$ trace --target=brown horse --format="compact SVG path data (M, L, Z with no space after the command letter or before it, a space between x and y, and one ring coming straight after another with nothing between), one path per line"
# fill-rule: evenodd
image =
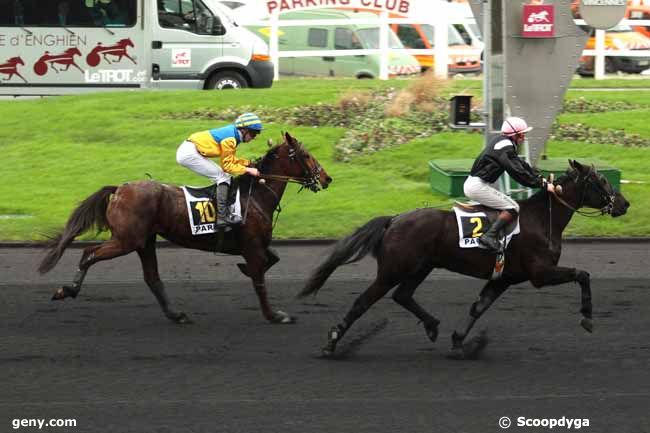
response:
M337 244L330 256L315 270L299 295L304 296L317 292L337 267L358 261L369 253L376 257L378 265L377 277L367 290L358 297L344 319L330 330L327 344L322 352L328 357L334 353L336 345L353 323L390 290L397 285L393 295L394 300L421 320L429 339L433 341L437 340L439 320L424 310L412 297L416 289L434 268L443 268L459 273L483 279L490 279L495 265L495 254L479 248L460 249L456 218L453 212L434 209L420 209L400 215L377 217ZM592 167L585 167L574 161L570 162L570 168L556 183L562 187L562 195L551 197L542 190L520 204L521 233L513 238L506 251L505 269L500 279L489 280L481 292L478 300L472 304L465 325L453 333L451 358L469 357L468 348L463 342L476 321L510 285L529 281L536 287L555 285L574 281L580 284L582 295L582 325L587 331L592 332L592 312L590 278L587 271L557 266L561 251L562 233L574 213L583 207L599 209L599 214L609 214L614 217L625 214L629 204L619 192L614 191L609 182Z
M50 242L48 252L38 268L41 274L52 269L75 237L95 226L101 230L110 229L111 239L101 244L84 249L72 286L64 286L55 292L53 299L58 300L77 296L89 267L98 262L121 256L136 251L141 259L145 281L159 302L165 315L174 322L183 323L190 322L186 314L173 311L158 272L155 248L157 234L181 246L206 251L216 251L243 256L247 263L238 265L243 273L251 278L265 318L274 323L291 323L295 319L281 311L273 311L268 301L264 274L279 258L269 246L272 236L273 214L280 202L288 181L295 181L315 192L328 186L332 180L318 162L294 137L286 132L283 143L270 149L256 165L263 177L270 179L264 183L248 175L242 176L240 184L242 209L246 210L244 224L222 235L221 239L215 234L192 235L183 191L179 187L151 181L130 182L119 186L105 186L82 202L71 215L64 230Z

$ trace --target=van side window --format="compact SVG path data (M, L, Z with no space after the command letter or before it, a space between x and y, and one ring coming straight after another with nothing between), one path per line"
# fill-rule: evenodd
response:
M327 42L328 32L326 29L310 28L308 32L308 46L313 47L318 47L320 48L327 47Z
M417 49L424 49L426 48L425 44L420 35L414 26L409 24L399 24L397 30L397 34L399 38L402 42L406 48Z
M335 49L363 49L358 37L351 29L345 28L335 28L335 40L334 45Z
M158 19L160 27L183 30L202 35L221 35L225 34L225 29L218 17L214 15L200 0L158 0Z
M37 0L1 0L0 5L0 24L7 26L70 27L131 27L136 24L137 16L137 0L57 0L44 2Z

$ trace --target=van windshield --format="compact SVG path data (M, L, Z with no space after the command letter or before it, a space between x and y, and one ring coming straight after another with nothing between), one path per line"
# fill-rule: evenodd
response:
M448 27L448 46L452 46L465 45L465 42L454 26L450 25ZM423 24L422 29L425 35L429 41L432 47L435 45L435 30L433 25L427 24Z
M356 31L365 49L379 49L379 27L375 27L371 28L360 29ZM405 48L401 42L394 33L395 32L390 31L388 35L389 39L389 47L392 49L400 49Z
M633 30L629 25L619 24L614 27L607 30L607 32L619 33L623 33L632 32Z

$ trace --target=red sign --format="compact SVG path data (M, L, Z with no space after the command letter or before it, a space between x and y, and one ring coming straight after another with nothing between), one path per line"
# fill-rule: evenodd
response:
M523 12L522 17L523 27L521 37L536 38L554 37L555 33L554 12L554 5L533 4L529 5L523 5Z

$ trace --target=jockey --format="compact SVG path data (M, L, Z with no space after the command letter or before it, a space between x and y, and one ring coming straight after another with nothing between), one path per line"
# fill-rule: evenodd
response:
M250 160L236 157L236 151L239 144L250 142L262 131L262 123L259 117L252 113L245 113L236 118L235 123L223 127L194 133L178 147L176 157L177 163L200 175L207 177L217 185L216 193L217 215L217 227L223 228L228 225L241 223L241 218L231 214L228 204L228 191L232 176L238 176L246 173L253 176L259 176L258 168L250 167ZM219 164L212 161L208 157L219 157Z
M501 232L507 225L517 217L519 210L519 204L509 196L496 189L493 185L505 170L513 178L522 185L533 188L546 188L549 192L553 192L553 185L549 183L518 155L517 149L525 139L525 134L532 130L523 119L516 117L509 117L503 122L500 135L491 140L473 164L470 174L464 184L464 192L465 196L484 205L501 211L496 221L479 239L479 243L493 251L498 251Z

